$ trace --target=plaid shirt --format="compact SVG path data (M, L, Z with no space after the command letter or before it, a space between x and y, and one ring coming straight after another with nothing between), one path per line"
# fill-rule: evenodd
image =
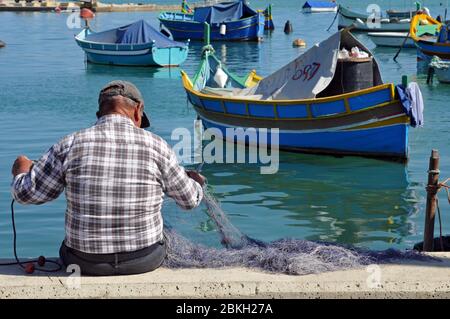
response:
M56 199L65 189L67 204L65 223L66 236L65 243L68 247L88 253L113 253L140 250L161 240L163 227L161 209L164 193L175 200L181 208L190 209L199 205L203 195L201 186L187 176L184 169L180 166L172 149L163 139L145 130L135 127L131 119L118 115L109 115L101 117L93 127L69 135L53 146L32 168L30 172L17 175L12 182L12 190L15 200L23 204L40 204Z

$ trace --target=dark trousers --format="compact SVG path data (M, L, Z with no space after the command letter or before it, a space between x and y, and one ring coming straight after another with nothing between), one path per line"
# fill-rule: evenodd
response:
M154 244L151 246L137 251L120 253L106 254L90 254L79 251L66 246L63 241L59 252L61 259L66 267L71 264L75 264L79 266L83 275L100 276L123 275L139 274L153 271L161 266L166 256L166 244L164 240Z

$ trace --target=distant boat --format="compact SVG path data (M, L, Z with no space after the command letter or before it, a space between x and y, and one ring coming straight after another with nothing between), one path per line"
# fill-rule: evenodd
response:
M444 60L450 60L450 37L448 27L435 19L426 14L420 13L415 16L412 21L410 31L411 36L415 42L415 43L418 48L418 57L430 61L434 55Z
M387 16L390 18L398 18L402 19L407 18L411 18L417 14L417 11L410 11L394 10L390 9L392 10L386 10Z
M408 32L369 32L368 35L371 40L378 46L383 47L396 47L398 48L403 46L405 48L416 48L413 39L409 36ZM405 37L409 37L408 38L405 43Z
M323 1L306 1L302 8L303 12L306 13L311 13L330 12L336 12L338 7L338 6L335 2Z
M193 80L182 70L182 80L188 99L202 121L205 128L214 128L223 133L224 139L237 143L256 145L261 129L279 128L277 146L282 150L299 152L340 155L353 155L406 160L408 153L408 135L409 119L395 93L394 84L383 84L376 60L371 53L355 38L347 30L343 30L317 45L266 78L259 77L254 70L244 77L232 74L216 56L208 44L203 50L200 66ZM341 59L339 52L342 47L349 49L356 47L368 54L368 58ZM257 136L249 137L227 136L227 128L255 128Z
M339 11L339 17L338 28L340 29L349 27L353 25L353 30L372 32L407 32L410 28L411 19L385 18L381 18L379 22L379 26L373 25L366 23L371 20L369 14L363 14L355 12L349 9L339 5L338 13Z
M436 56L432 58L430 65L434 70L439 82L443 83L450 84L450 61L444 61L439 58L439 57Z
M101 64L131 66L156 66L163 67L180 65L186 60L189 48L188 43L177 42L172 40L165 36L143 20L131 24L117 28L97 33L87 28L80 32L75 38L76 42L85 52L89 62Z
M170 31L175 39L180 39L202 40L205 38L204 31L204 22L211 24L211 32L210 39L213 41L257 41L263 37L265 24L269 27L268 21L265 22L264 12L256 11L246 5L244 1L235 1L233 2L226 2L210 6L195 8L193 13L167 12L162 12L159 17L161 24Z

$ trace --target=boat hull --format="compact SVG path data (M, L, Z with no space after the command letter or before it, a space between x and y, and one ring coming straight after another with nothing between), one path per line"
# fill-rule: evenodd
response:
M265 18L260 12L258 14L252 17L235 21L226 22L219 24L212 24L210 28L211 28L210 40L215 41L259 41L263 36L265 23L264 22ZM160 22L170 31L174 39L179 40L204 40L204 25L205 24L193 21L191 16L188 21L182 18L190 15L166 12L161 14L159 18ZM221 34L220 30L221 24L225 24L225 34Z
M304 8L301 10L305 13L316 13L333 12L337 12L337 7L333 7L335 8Z
M122 44L110 44L90 42L83 39L84 30L75 38L77 43L84 51L88 62L99 64L125 66L146 66L165 67L181 65L186 59L188 54L188 44L184 47L180 47L158 48L151 43L134 45Z
M401 161L405 161L407 157L408 125L404 123L383 127L367 129L343 131L304 132L301 130L283 130L278 133L278 145L268 145L279 147L280 150L306 153L317 154L342 155L350 155L381 158L387 158ZM260 137L260 130L256 129L256 138L252 140L241 135L233 136L231 139L227 134L227 129L232 128L236 128L224 123L215 122L210 120L206 117L200 116L205 128L212 128L219 129L227 141L249 145L258 146L257 141L263 139L272 140L270 132L268 136ZM266 130L262 134L267 135Z
M349 27L355 24L354 30L369 32L407 32L410 28L410 23L404 22L405 23L397 22L381 22L379 27L376 28L368 26L365 19L357 18L364 22L361 23L355 18L346 17L340 13L338 21L338 28L341 29Z
M416 45L422 54L431 59L433 56L437 56L442 59L446 60L450 60L450 46L445 43L435 43L419 40L421 41L416 41Z
M435 72L436 76L437 77L439 82L443 83L448 84L450 83L450 69L439 69L435 68Z
M404 41L408 34L409 33L379 32L373 32L375 33L370 32L368 35L373 43L378 46L385 47L395 47L400 48L398 47L409 48L414 48L416 47L413 39L409 37L406 41Z
M354 155L371 157L388 158L401 161L406 161L408 154L408 131L409 119L405 113L400 102L394 99L394 90L393 85L384 85L374 88L335 97L308 100L290 101L264 101L246 100L209 95L198 92L190 88L187 80L183 79L189 100L202 120L206 128L215 128L226 134L226 128L254 128L259 132L259 128L279 130L279 141L277 146L282 150L337 155ZM228 140L253 145L255 141L224 137Z

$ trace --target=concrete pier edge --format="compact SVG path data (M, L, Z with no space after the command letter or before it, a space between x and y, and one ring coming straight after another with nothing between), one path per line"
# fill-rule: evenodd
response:
M184 269L174 270L162 268L150 273L140 275L107 277L73 277L63 271L59 273L50 274L38 272L32 275L27 275L17 266L0 267L0 298L203 298L450 298L450 253L430 253L440 260L419 261L401 260L397 262L364 268L299 276L272 274L253 269L241 268L209 269Z

